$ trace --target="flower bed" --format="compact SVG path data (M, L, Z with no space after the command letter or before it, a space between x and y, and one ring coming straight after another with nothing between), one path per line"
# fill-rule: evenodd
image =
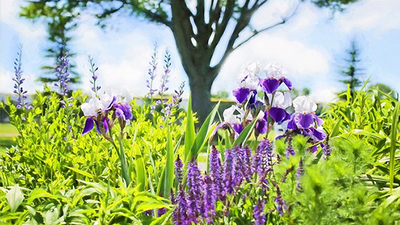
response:
M19 135L15 140L17 144L3 152L0 159L0 222L4 224L296 224L393 224L400 219L399 206L399 165L396 160L396 151L399 147L399 102L391 97L379 95L373 91L360 91L347 96L347 101L330 104L321 115L316 115L317 105L307 96L296 96L293 101L290 92L293 85L283 69L275 64L268 64L262 68L257 62L246 65L239 76L237 89L232 91L237 104L224 110L221 121L216 120L218 104L197 131L195 127L196 118L191 109L190 98L186 112L178 107L181 101L183 86L170 99L165 96L169 73L170 57L166 54L161 86L157 91L152 85L157 64L153 62L149 71L149 92L147 104L139 107L127 92L105 90L97 84L97 70L91 58L93 92L89 100L81 92L68 90L68 61L64 56L59 63L57 93L46 85L43 92L38 91L32 103L26 102L20 59L16 63L16 94L20 97L16 105L9 100L1 108L7 108L11 123L17 128ZM206 154L205 171L199 169L198 154ZM280 135L272 131L276 123L284 129ZM160 97L161 101L152 101L156 92Z

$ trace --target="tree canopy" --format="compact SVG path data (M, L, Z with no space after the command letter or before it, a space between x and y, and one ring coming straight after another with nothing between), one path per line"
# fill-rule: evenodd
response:
M66 32L76 27L79 17L83 12L93 14L98 20L98 25L104 26L105 19L117 13L124 13L128 16L140 17L152 22L165 25L171 30L174 36L176 46L181 58L182 65L188 77L193 101L193 109L198 112L199 120L203 121L212 107L210 100L212 84L219 73L223 64L231 53L260 33L285 23L289 20L296 11L296 5L289 15L282 16L280 21L274 22L265 27L255 28L252 24L252 16L262 7L266 7L269 0L199 0L195 1L175 0L66 0L39 0L30 2L27 6L22 7L21 16L31 19L41 18L48 24L49 40L56 43L60 40L68 42L69 38L65 33L59 33L63 28ZM344 6L357 0L310 0L318 6L330 8L334 11L342 11ZM218 59L214 59L217 47L222 56ZM64 39L59 37L65 35Z

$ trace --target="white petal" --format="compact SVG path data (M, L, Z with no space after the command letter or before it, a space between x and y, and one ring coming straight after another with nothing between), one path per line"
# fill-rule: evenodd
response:
M293 105L295 109L295 112L302 113L311 113L316 111L317 110L317 106L315 102L310 98L306 96L299 96L293 101Z

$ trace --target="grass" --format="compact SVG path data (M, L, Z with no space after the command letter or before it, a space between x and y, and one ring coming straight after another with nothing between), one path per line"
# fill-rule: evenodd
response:
M10 148L11 146L16 144L14 140L14 137L18 135L17 129L12 125L8 123L0 123L0 153L5 152L6 148Z
M12 124L8 123L0 123L0 136L16 136L18 135L18 131L17 130Z

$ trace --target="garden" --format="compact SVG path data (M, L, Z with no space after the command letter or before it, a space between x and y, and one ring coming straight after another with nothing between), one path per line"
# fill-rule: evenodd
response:
M250 63L239 72L238 88L232 91L237 103L221 111L218 103L203 123L199 124L196 115L192 110L190 97L185 111L180 107L184 85L171 96L166 95L170 70L168 56L165 61L161 87L156 92L152 84L157 67L149 67L148 93L143 104L139 104L127 91L105 89L98 82L98 68L90 58L92 93L88 97L78 90L69 90L68 57L62 56L57 65L57 83L52 87L45 85L42 91L37 91L31 103L27 100L20 58L15 61L15 94L19 97L16 103L9 98L0 106L10 117L9 132L16 132L17 136L6 139L13 145L0 148L0 224L277 224L397 224L400 219L400 177L399 170L400 122L400 105L397 99L377 89L367 89L365 84L359 91L342 93L342 100L327 105L317 112L317 104L308 96L297 96L292 99L291 91L295 85L279 65Z

